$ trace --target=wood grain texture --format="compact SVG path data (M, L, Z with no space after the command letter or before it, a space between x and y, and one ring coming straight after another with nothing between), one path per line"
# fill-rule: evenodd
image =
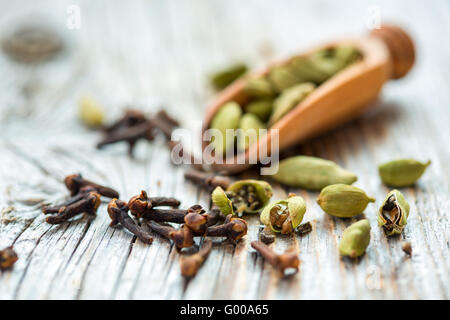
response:
M356 0L343 6L337 1L172 1L4 1L0 2L0 37L22 22L40 18L53 26L65 38L66 50L54 60L38 66L19 65L0 55L0 210L0 247L13 245L20 258L12 270L0 274L0 299L390 299L450 299L449 215L450 205L449 90L450 48L441 31L450 29L449 1L434 1L426 7L419 1L377 1L382 19L398 23L410 32L418 48L417 64L407 78L387 84L373 110L352 122L295 148L292 153L318 156L335 161L359 175L358 185L378 200L364 211L372 226L371 241L366 254L356 263L339 257L337 247L343 230L356 219L339 219L325 215L314 201L318 193L274 185L276 198L296 191L305 198L308 208L304 221L312 221L313 231L305 236L278 237L274 246L279 252L292 245L298 247L302 261L300 272L292 278L282 280L248 245L257 238L259 225L258 217L248 217L249 233L237 246L216 244L197 277L187 284L180 276L178 256L168 241L156 237L152 245L144 244L122 229L109 227L106 203L102 204L95 219L82 218L56 227L46 224L39 208L40 202L54 202L63 199L67 193L61 181L66 174L81 172L88 178L117 188L125 200L145 188L153 195L173 196L182 200L182 208L197 203L208 206L208 195L183 180L183 168L170 165L170 156L161 138L151 145L138 143L136 160L128 159L124 144L98 151L94 147L100 135L84 128L77 120L77 101L83 94L91 94L107 108L110 121L119 116L126 105L134 105L152 113L162 105L188 128L200 127L206 104L214 96L207 83L207 75L216 68L234 61L249 61L253 67L262 67L269 59L282 57L327 40L368 32L365 26L367 9L372 3ZM402 190L412 207L407 225L401 237L388 239L376 225L376 211L388 190L378 179L376 164L397 157L431 158L432 164L416 187ZM79 4L82 10L81 29L70 31L65 26L67 4ZM413 257L407 260L399 246L404 238L413 244Z

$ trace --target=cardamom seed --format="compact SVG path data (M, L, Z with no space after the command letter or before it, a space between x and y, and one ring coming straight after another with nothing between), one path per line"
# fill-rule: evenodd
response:
M213 203L220 209L223 215L229 215L229 214L241 216L245 213L258 213L267 205L272 195L272 187L267 182L259 180L249 179L244 180L240 180L233 183L228 187L226 191L219 187L216 187L211 195Z
M368 219L363 219L351 225L344 230L339 246L339 252L341 256L348 256L352 258L355 258L360 256L364 253L370 242L370 232L371 228Z
M263 98L266 97L272 97L275 93L274 89L272 87L271 83L264 77L260 77L256 78L253 78L248 80L244 87L244 91L251 97Z
M232 66L214 73L211 77L211 83L215 89L222 89L226 87L230 84L235 80L247 72L248 68L245 64L239 63L240 64L232 65Z
M232 129L234 130L238 128L239 123L242 113L241 107L235 102L228 102L221 107L218 111L214 117L211 122L210 129L219 129L222 135L222 139L215 139L214 136L212 141L215 151L220 154L224 154L228 149L234 145L234 134L232 139L227 138L226 131L228 129Z
M278 66L272 68L269 73L268 78L270 82L275 89L276 92L281 92L299 83L302 79L297 78L294 73L293 74L288 66Z
M258 117L261 121L265 122L268 120L273 108L273 98L263 98L265 99L261 99L253 101L249 103L245 106L245 111Z
M326 187L322 190L317 199L317 202L324 211L329 214L337 217L346 218L355 216L363 212L367 206L369 202L375 202L374 198L370 197L361 189L353 186L342 184L334 184Z
M275 99L274 104L274 108L271 116L269 121L269 125L273 124L279 120L287 113L296 106L303 100L315 89L315 84L306 82L308 83L304 83L298 84L283 91L280 96Z
M431 163L431 161L428 161L425 163L412 159L398 159L382 164L378 167L380 177L384 184L394 187L404 187L412 185L422 176L425 170Z
M395 189L389 192L378 212L378 225L384 228L388 236L396 234L400 234L403 230L407 223L407 219L409 215L410 207L408 203L401 192Z
M260 132L259 129L264 129L265 125L254 115L249 113L245 113L241 118L239 124L239 128L243 130L239 133L241 133L237 139L237 146L238 150L244 150L248 148L252 144L258 142Z
M357 176L353 173L342 168L335 163L331 161L309 156L297 156L293 157L287 158L280 162L278 172L272 176L273 179L283 184L294 187L299 187L311 190L320 190L329 185L341 183L344 184L351 184L357 181Z
M103 123L104 119L104 111L102 107L95 101L89 97L84 97L80 100L79 107L79 116L81 121L86 125L92 128L96 128L100 127Z
M271 228L275 232L285 234L290 234L299 226L303 219L306 209L306 204L303 198L295 195L292 195L286 199L275 201L266 206L263 210L260 217L261 222Z

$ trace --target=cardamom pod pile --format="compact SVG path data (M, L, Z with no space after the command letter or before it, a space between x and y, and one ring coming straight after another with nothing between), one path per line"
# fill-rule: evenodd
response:
M295 56L284 64L275 66L263 75L250 77L246 81L244 91L248 98L246 102L240 105L234 101L225 103L219 110L211 121L210 128L220 130L223 139L213 139L212 143L217 154L224 154L228 149L236 147L238 151L243 151L259 139L258 133L260 129L269 128L277 122L302 101L321 84L340 71L361 58L361 54L356 48L346 45L323 48L308 55ZM246 71L243 65L234 66L228 70L223 70L213 77L211 81L214 87L222 88ZM237 140L235 135L226 136L227 129L235 130L242 129L237 135Z

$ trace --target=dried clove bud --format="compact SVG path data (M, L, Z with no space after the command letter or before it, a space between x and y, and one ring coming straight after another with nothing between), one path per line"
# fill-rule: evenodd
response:
M159 110L154 119L152 119L153 125L157 128L163 133L167 140L170 140L173 130L180 126L179 125L178 121L173 118L170 116L168 114L165 110Z
M117 199L112 199L108 205L107 211L112 221L111 220L110 226L114 226L119 223L142 241L146 243L152 243L153 239L150 234L149 234L142 228L136 224L133 220L128 214L129 208L125 202Z
M111 188L100 185L91 181L85 179L79 174L73 174L68 176L63 180L67 188L71 193L71 196L73 196L80 192L80 189L84 187L89 186L93 188L101 195L110 198L119 198L119 193L115 190Z
M18 259L18 257L12 246L11 246L1 250L0 251L0 270L4 271L5 270L10 269Z
M60 224L79 214L84 213L91 215L95 215L98 208L101 202L99 193L93 191L87 193L79 200L67 206L64 206L60 208L57 215L51 216L46 218L46 222L50 224Z
M58 205L50 206L46 206L42 207L42 211L44 214L57 213L61 210L61 208L69 206L78 201L82 199L90 192L97 191L91 186L86 186L81 188L80 188L79 192L62 203Z
M17 61L25 63L40 63L53 57L62 50L63 44L61 39L58 34L57 34L47 27L36 25L29 25L27 26L23 26L6 37L2 42L2 49L9 57Z
M128 151L129 155L132 156L134 148L138 140L143 139L150 141L154 139L154 133L153 131L155 127L154 122L147 119L146 121L132 126L120 128L120 129L112 131L106 133L101 141L97 144L97 148L100 149L107 145L119 142L127 142L129 146Z
M247 234L247 223L245 220L238 218L232 218L231 216L227 216L224 224L215 226L208 227L206 233L207 236L218 237L225 237L234 242L238 241Z
M154 221L148 221L147 224L150 229L167 239L172 240L174 244L179 252L182 248L187 248L194 245L193 235L190 229L183 224L178 230L172 227L167 225L163 225L159 224Z
M291 269L295 270L295 273L298 272L300 261L298 255L297 250L293 248L286 250L283 254L279 254L275 253L272 249L262 242L258 241L253 241L251 244L252 247L262 255L264 259L268 262L275 268L284 274L287 269Z
M189 228L197 235L204 235L207 229L208 216L200 205L195 205L188 209L188 212L184 218L185 224L188 228Z
M162 197L148 197L146 191L142 190L140 195L134 196L129 200L128 205L132 214L138 217L144 216L146 214L145 212L155 207L164 206L168 206L173 208L177 208L180 204L180 201L174 198Z
M198 170L188 170L184 175L185 179L189 180L194 183L200 186L209 191L211 191L219 185L222 189L227 189L232 182L230 178L225 176L216 175L212 173L205 172Z
M194 277L209 255L211 251L212 247L212 241L209 239L205 239L202 248L196 253L192 255L188 256L181 256L180 267L182 276L189 278Z
M107 133L109 133L124 128L135 126L146 121L146 118L143 112L140 111L135 109L129 109L125 112L124 116L114 123L107 127L104 127L103 130Z

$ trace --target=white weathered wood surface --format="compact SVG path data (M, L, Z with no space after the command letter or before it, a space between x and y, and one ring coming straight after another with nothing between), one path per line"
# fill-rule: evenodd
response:
M0 206L1 212L0 247L13 245L20 258L12 270L0 274L0 299L259 299L448 299L450 295L449 215L450 147L449 111L450 49L447 34L450 29L450 3L446 1L346 1L345 5L340 1L136 1L55 1L0 1L0 28L2 36L21 23L41 18L62 34L67 45L65 52L54 60L38 66L19 65L0 55ZM416 41L418 57L416 66L407 78L387 84L373 111L345 126L296 148L295 152L331 159L359 174L358 186L377 198L377 203L369 205L365 213L372 226L372 239L366 254L357 262L340 259L337 248L342 232L352 221L332 218L324 214L315 202L317 193L283 188L274 183L276 198L294 190L307 199L308 209L304 221L313 221L313 232L303 237L279 237L274 246L278 251L293 245L298 246L302 262L300 272L292 278L282 279L252 251L249 243L257 238L259 223L256 217L249 218L249 235L235 247L231 245L216 246L196 278L186 285L179 273L178 255L168 242L157 237L152 245L144 244L123 230L110 227L105 203L101 206L95 219L82 218L59 226L46 225L37 201L53 202L63 199L67 193L61 181L65 175L76 172L118 189L125 200L145 188L152 194L179 197L183 207L198 203L208 206L208 196L183 179L183 168L172 166L162 139L151 145L143 142L138 145L137 160L130 160L122 144L100 151L93 148L100 135L81 126L76 116L78 98L89 93L107 107L110 121L119 116L126 105L135 105L151 113L163 105L187 127L198 126L207 101L213 95L207 83L207 75L216 68L234 61L247 61L257 68L272 58L281 57L328 39L368 32L365 26L368 6L378 5L382 20L396 22L408 29ZM412 207L407 227L401 237L388 239L376 225L376 211L388 190L378 179L376 164L397 157L432 159L432 164L416 187L403 190ZM81 30L65 29L67 4L79 4L82 11ZM406 259L399 245L403 238L413 243L413 258Z

